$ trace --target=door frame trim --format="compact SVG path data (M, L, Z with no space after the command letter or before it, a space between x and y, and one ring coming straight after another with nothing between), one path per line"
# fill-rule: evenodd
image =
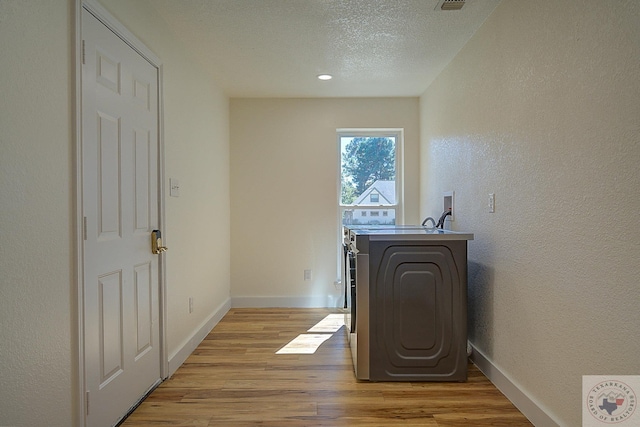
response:
M73 20L75 25L74 88L75 107L74 116L75 131L74 136L74 149L75 163L74 180L75 224L75 269L77 322L76 339L77 357L76 386L77 398L75 408L77 426L85 426L85 410L87 403L85 388L84 329L84 243L83 208L82 131L82 12L84 8L157 69L158 77L158 208L159 227L163 232L163 242L167 242L165 215L165 201L163 196L165 192L164 119L163 86L163 65L159 58L142 42L101 5L97 0L74 0ZM159 300L160 364L160 376L163 381L169 374L168 348L166 335L167 325L167 295L165 255L160 255L158 260Z

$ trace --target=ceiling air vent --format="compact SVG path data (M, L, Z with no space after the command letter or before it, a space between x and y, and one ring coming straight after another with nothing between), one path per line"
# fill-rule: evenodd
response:
M465 0L445 0L443 1L438 3L437 9L438 8L442 10L459 10L464 6L465 2Z

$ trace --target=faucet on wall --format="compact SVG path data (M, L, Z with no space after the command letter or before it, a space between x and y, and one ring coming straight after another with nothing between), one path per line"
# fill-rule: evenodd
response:
M443 213L439 219L437 225L436 223L436 228L444 229L444 223L446 216L448 216L452 215L452 212L450 207L449 209L444 212Z

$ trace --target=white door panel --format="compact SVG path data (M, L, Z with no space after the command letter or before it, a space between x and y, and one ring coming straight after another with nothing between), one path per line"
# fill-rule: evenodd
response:
M84 63L82 73L82 90L83 214L86 219L86 234L84 244L84 329L85 384L89 403L86 418L87 426L110 426L117 422L160 378L159 280L157 255L151 253L151 231L158 228L158 70L88 12L83 9L82 32L84 47Z

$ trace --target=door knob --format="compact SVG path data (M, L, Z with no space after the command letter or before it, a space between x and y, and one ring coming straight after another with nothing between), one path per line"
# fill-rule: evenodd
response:
M151 234L151 239L152 253L155 254L159 254L168 250L168 247L162 246L162 243L161 234L160 230L153 230Z

